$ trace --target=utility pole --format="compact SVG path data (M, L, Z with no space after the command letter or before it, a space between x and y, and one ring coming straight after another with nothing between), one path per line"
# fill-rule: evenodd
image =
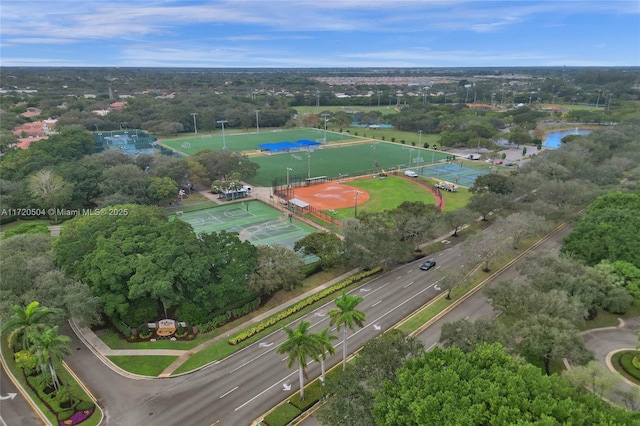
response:
M259 112L261 111L257 110L255 111L256 115L256 133L259 133Z

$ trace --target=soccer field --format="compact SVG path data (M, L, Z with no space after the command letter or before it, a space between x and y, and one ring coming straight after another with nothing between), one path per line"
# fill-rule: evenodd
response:
M293 130L265 131L257 133L241 133L225 134L224 140L221 134L212 135L212 134L195 135L184 138L172 139L159 141L160 144L168 147L176 151L189 155L194 154L203 149L220 150L225 148L230 151L255 151L259 150L259 144L281 142L287 141L292 142L299 140L309 140L319 142L324 142L325 134L324 130L312 129L297 129ZM326 131L326 142L332 142L356 139L352 136Z
M301 182L310 177L328 176L335 177L366 173L373 173L373 164L377 163L376 172L384 171L390 171L397 168L416 167L436 164L451 154L416 147L386 142L375 142L377 143L328 148L312 151L309 157L307 152L299 152L291 154L282 154L252 158L251 161L260 165L257 176L253 178L251 183L257 186L272 186L273 180L277 178L283 183L286 179L287 168L289 168L289 180Z

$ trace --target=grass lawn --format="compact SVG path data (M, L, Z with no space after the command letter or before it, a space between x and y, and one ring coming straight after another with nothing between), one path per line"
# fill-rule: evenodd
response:
M161 373L173 362L177 359L177 356L162 356L149 355L145 356L112 356L106 357L119 367L126 371L136 374L146 376L156 377Z
M409 180L393 176L389 176L384 179L377 178L359 179L355 181L347 183L347 185L367 191L372 196L369 200L358 205L358 212L376 213L381 211L394 209L403 202L408 201L421 201L427 204L435 205L435 199L431 193L425 188ZM333 215L340 219L353 218L355 203L353 207L338 209L338 215Z

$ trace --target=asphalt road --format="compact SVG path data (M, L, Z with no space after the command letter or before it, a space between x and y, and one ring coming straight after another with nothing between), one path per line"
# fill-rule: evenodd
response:
M286 369L286 355L277 355L277 348L285 340L285 332L279 330L233 355L196 372L177 377L158 379L144 379L124 377L113 371L68 330L65 334L72 336L73 354L65 360L92 392L104 410L106 425L172 425L189 426L212 425L249 425L276 404L298 391L297 368ZM397 268L352 291L365 299L359 308L366 313L365 327L349 334L348 341L349 351L353 351L402 319L437 295L434 286L447 270L463 267L466 260L457 245L436 254L437 267L428 271L419 270L420 261ZM477 293L440 321L419 336L427 348L433 347L439 338L441 323L462 318L474 319L494 314L481 293ZM329 320L325 313L334 305L330 302L301 319L311 322L313 333L329 326ZM566 228L541 245L537 250L552 251L559 249L561 238L570 230ZM340 338L335 341L336 354L327 358L326 368L341 362L342 334L333 330ZM513 266L497 276L495 280L518 279L517 272ZM320 375L320 365L312 362L308 368L309 380ZM296 328L299 320L288 326Z
M462 319L473 321L483 318L491 318L496 316L496 313L488 302L487 299L480 290L467 299L428 328L416 336L424 345L425 349L429 350L438 345L440 337L442 326L447 323L454 322ZM557 253L561 246L562 239L570 232L570 227L565 227L538 246L532 253ZM521 279L517 269L518 261L514 264L495 276L486 286L502 281L511 281ZM321 425L313 415L296 424L306 426L314 426Z
M124 377L112 371L91 352L81 341L74 337L72 345L74 353L65 360L92 392L104 409L107 425L178 425L182 426L219 425L247 425L285 398L298 390L297 370L286 368L286 356L277 354L277 348L285 340L285 332L279 330L233 355L197 372L178 377L159 379L135 379ZM454 246L440 253L435 257L438 262L437 267L428 271L419 270L420 261L405 265L373 280L352 292L365 298L360 307L366 315L365 327L348 336L348 350L353 351L402 319L437 295L434 285L448 268L460 268L465 261L458 247ZM308 314L303 320L312 322L312 333L330 325L326 313L333 306L332 302ZM342 332L336 333L340 338L334 342L336 354L327 358L326 368L341 362ZM320 375L320 366L313 362L308 369L310 378ZM297 327L297 321L289 326ZM288 392L285 387L291 386Z
M14 385L7 375L4 369L0 367L0 426L27 426L42 425L46 424L38 417L34 411ZM15 394L13 398L9 396Z

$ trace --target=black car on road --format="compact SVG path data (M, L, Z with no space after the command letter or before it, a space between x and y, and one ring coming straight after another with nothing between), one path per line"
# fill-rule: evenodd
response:
M430 259L422 264L420 267L421 270L428 270L436 266L436 262L434 259Z

